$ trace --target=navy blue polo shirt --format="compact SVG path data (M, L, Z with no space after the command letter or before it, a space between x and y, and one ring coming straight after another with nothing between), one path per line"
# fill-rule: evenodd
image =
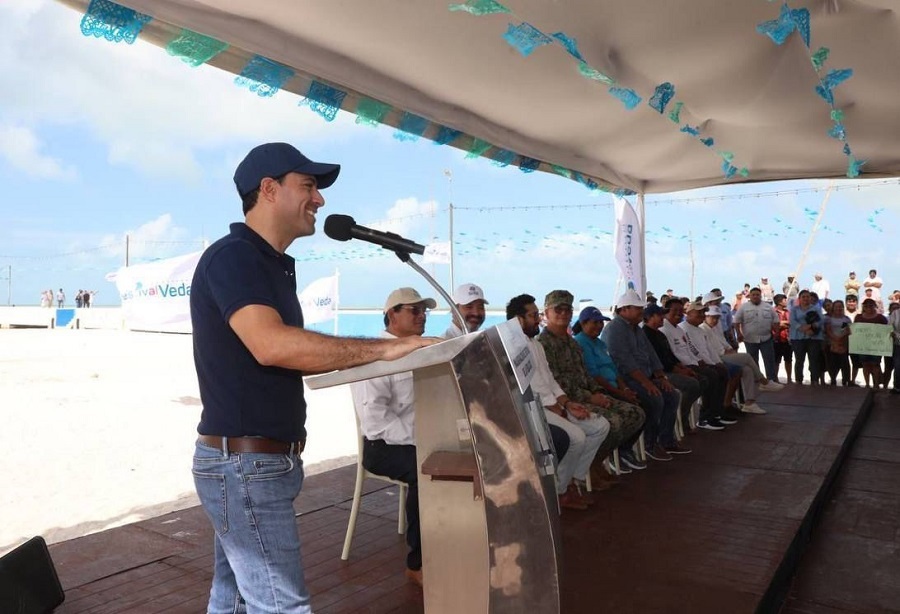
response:
M194 357L203 409L198 429L199 434L234 437L243 436L261 436L285 442L297 441L305 437L306 404L300 371L259 364L227 323L238 309L248 305L266 305L277 310L285 324L303 328L303 318L296 290L295 263L293 258L276 250L243 222L230 225L230 234L213 243L200 258L192 282L190 294Z

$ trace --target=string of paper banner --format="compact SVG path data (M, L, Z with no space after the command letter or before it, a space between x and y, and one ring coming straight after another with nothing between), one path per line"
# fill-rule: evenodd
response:
M527 229L516 235L494 231L488 232L458 231L454 239L455 254L462 256L504 252L527 253L539 248L553 249L565 246L589 249L610 246L613 240L612 223L608 229L593 224L579 225L561 225L553 225L547 232L537 232ZM807 225L794 225L777 216L772 217L768 225L752 224L742 219L722 221L713 218L704 226L698 226L695 219L690 221L691 236L683 229L665 225L646 231L646 243L651 244L662 244L673 241L685 241L690 237L696 240L729 242L738 238L775 239L780 237L805 236L818 214L816 210L806 207L803 211ZM107 251L122 250L122 241L62 253L33 256L0 256L0 262L14 265L18 271L89 270L108 270L110 265L73 265L71 258ZM366 243L353 242L339 247L320 246L315 251L293 254L297 261L306 263L367 260L380 257L393 258L391 253ZM133 241L130 245L143 248L130 260L135 264L150 262L175 255L171 247L178 246L177 253L183 253L185 248L202 249L202 241ZM509 207L454 207L454 212L495 215L498 211L517 211L594 209L607 208L612 205L553 205ZM879 207L866 216L866 223L873 232L884 233L880 218L887 208ZM846 235L845 231L825 224L820 227L819 232ZM417 217L433 217L447 212L447 207ZM65 262L55 269L47 266L61 259ZM472 228L480 228L481 224L471 224ZM117 253L109 259L120 257ZM366 222L370 226L378 223Z
M526 58L539 47L554 45L561 46L576 64L580 75L605 87L608 94L620 100L628 111L634 110L645 97L590 65L579 51L576 39L563 32L545 33L525 20L517 24L509 23L503 39ZM133 43L152 17L106 0L91 0L81 23L81 33L115 42ZM665 115L682 132L707 148L721 160L721 168L725 178L748 177L751 173L746 166L736 167L734 152L716 148L714 137L704 134L700 127L681 122L680 115L685 103L675 98L676 86L668 81L657 85L647 104L661 115ZM828 134L842 143L842 150L848 159L847 177L857 177L864 161L855 160L843 122L843 111L834 107L833 89L854 74L850 68L821 72L829 55L828 47L820 47L809 55L819 81L815 91L829 106L833 125ZM489 157L500 167L515 165L523 172L533 172L545 164L553 172L581 183L593 191L613 193L618 196L632 195L632 191L601 184L572 170L521 155L476 138L471 138L466 158ZM250 59L234 82L262 97L273 97L295 74L292 69L257 54ZM183 28L165 45L168 53L195 67L208 62L230 46L226 43ZM777 19L758 24L756 29L780 46L796 31L810 50L809 9L792 9L785 1ZM402 111L394 137L402 141L416 141L428 131L436 144L449 144L462 136L460 131L444 126L436 126L421 116ZM332 121L345 102L348 93L313 78L301 103L328 121ZM387 115L395 110L388 104L361 96L354 109L345 109L355 113L359 124L373 126L383 124ZM449 10L479 16L506 14L515 16L511 10L496 0L469 0L461 4L449 4Z

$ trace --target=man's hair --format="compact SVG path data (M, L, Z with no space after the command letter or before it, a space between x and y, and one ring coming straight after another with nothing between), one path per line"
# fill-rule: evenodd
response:
M664 304L664 307L668 308L672 305L676 303L683 306L684 302L681 298L672 296L674 297L670 297Z
M507 320L517 317L524 317L526 310L526 306L536 301L535 297L528 294L521 294L510 299L506 307L506 316Z
M870 275L872 273L876 273L877 275L877 273L876 269L873 269L869 270Z
M390 321L389 319L388 312L385 312L384 317L383 319L385 328L389 326ZM397 312L401 310L403 306L402 303L401 305L397 305L391 308L390 311Z
M853 301L858 302L858 296L854 294L847 294L845 297L845 301Z
M758 287L754 287L750 289L749 292L761 292L761 289Z
M773 300L775 304L779 303L782 299L786 299L787 298L785 294L781 293L774 295Z
M258 200L260 190L259 185L257 188L246 194L242 198L242 207L244 215L254 208ZM279 185L283 185L286 174L273 178Z

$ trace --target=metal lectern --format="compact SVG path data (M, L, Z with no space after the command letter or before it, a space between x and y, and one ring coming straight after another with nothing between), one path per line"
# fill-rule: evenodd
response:
M522 395L496 326L424 348L396 361L384 361L306 379L309 388L318 389L406 371L414 372L417 458L418 462L425 607L426 613L559 613L559 518L551 448L541 407L531 399L530 388Z

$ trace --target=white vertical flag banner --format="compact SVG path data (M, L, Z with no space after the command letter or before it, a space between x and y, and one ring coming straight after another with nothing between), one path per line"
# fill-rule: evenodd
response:
M106 276L114 279L122 304L122 313L126 328L133 330L186 333L192 332L190 313L190 292L193 275L202 252L196 252L187 255L121 268L113 275Z
M338 307L338 275L316 279L298 293L299 299L303 313L304 324L315 324L336 318Z
M616 222L614 238L614 254L620 270L620 274L627 287L634 290L643 297L646 290L643 286L644 257L641 238L642 230L639 219L633 207L626 199L616 197L615 202L615 208Z

